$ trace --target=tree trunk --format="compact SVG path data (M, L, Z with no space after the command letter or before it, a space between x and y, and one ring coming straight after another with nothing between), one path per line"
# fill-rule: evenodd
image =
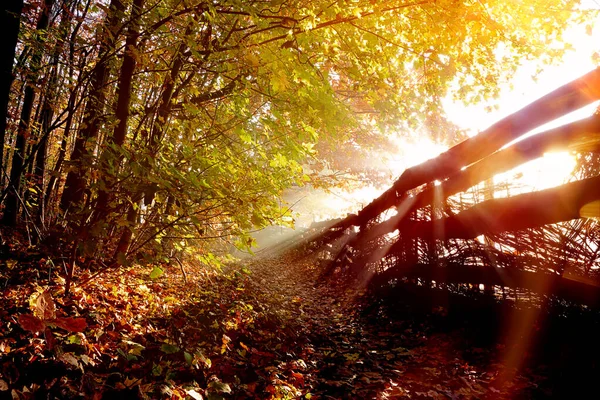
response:
M358 241L369 241L395 230L410 210L418 209L425 206L433 201L437 193L441 193L445 198L470 188L489 178L512 169L526 162L542 157L544 153L557 150L582 151L600 151L600 116L594 116L535 135L497 152L489 156L469 167L451 176L439 186L426 189L414 197L401 200L397 215L375 226L356 237Z
M130 25L126 35L125 48L118 86L118 96L115 113L118 123L108 141L112 145L121 147L125 142L130 112L130 103L132 94L133 80L136 64L137 41L139 36L140 18L143 8L144 0L134 0L132 6ZM99 192L96 209L96 220L99 224L106 220L110 198L109 184L104 189ZM135 220L128 211L127 216L128 220L133 219L133 221L129 221L132 225L126 228L130 233L123 233L124 237L119 242L114 258L115 260L119 260L129 246ZM113 157L116 160L120 160L120 155L112 154L111 146L105 151L109 154L105 159ZM107 171L109 167L106 161L103 166ZM118 168L118 162L114 162L114 168Z
M0 188L3 187L4 177L4 159L3 157L8 114L8 108L10 97L10 93L13 80L13 65L20 26L20 17L23 6L23 0L4 0L4 7L0 12L0 24L3 28L3 34L4 38L0 44L0 54L2 55L0 63Z
M600 200L600 176L570 183L557 187L536 192L527 193L507 198L489 200L474 206L458 214L448 217L436 222L443 225L444 239L471 239L483 234L492 234L538 227L579 218L582 217L582 208L588 204ZM433 236L433 224L428 221L418 221L413 223L402 224L399 228L402 232L412 237L427 238Z
M10 181L5 204L5 209L2 223L8 226L15 226L19 212L19 195L22 175L25 157L26 141L26 137L30 134L30 126L31 116L36 96L35 89L38 78L38 70L42 56L39 50L35 50L31 62L31 74L27 80L19 124L18 128L17 137L11 168ZM36 26L36 30L41 33L48 28L50 12L54 4L54 0L46 0L41 12ZM39 41L43 40L41 34Z
M362 265L366 262L376 262L386 255L405 251L407 241L411 242L417 239L432 240L438 231L444 232L443 240L452 239L472 239L483 234L495 234L510 231L515 231L567 221L584 217L582 210L584 206L596 201L600 201L600 176L570 183L557 187L537 192L526 193L512 197L489 200L474 206L458 214L435 221L414 221L406 218L394 227L400 231L400 239L390 247L384 255L376 259L367 254L356 261L357 265Z
M172 99L176 81L183 65L184 58L185 44L181 43L174 55L171 70L164 83L161 97L152 131L150 135L149 146L150 159L154 159L159 149L160 143L164 134L165 126L173 105ZM143 196L145 204L150 204L155 191L151 188L144 193L135 193L131 203L128 207L127 215L128 227L125 227L121 235L115 254L115 259L120 258L122 262L130 244L133 234L132 228L135 224L138 218L139 208ZM153 167L147 161L145 167L150 174ZM193 30L189 26L185 34L188 35Z
M68 34L69 26L71 22L71 13L65 5L62 14L59 29L61 36L55 45L52 57L52 71L47 86L43 102L39 123L41 130L41 137L38 145L35 168L35 176L38 186L38 211L36 217L37 222L42 228L44 225L44 204L46 161L46 156L49 136L51 132L51 125L54 115L54 104L56 100L59 75L58 67L60 56L64 48L64 44Z
M451 264L443 267L423 264L403 264L388 269L373 278L372 284L376 286L384 285L393 279L405 278L418 278L428 281L434 281L450 284L469 284L477 286L481 284L491 287L496 286L524 289L529 290L537 294L549 296L553 294L561 298L588 305L597 306L600 301L600 287L593 284L562 277L560 275L541 272L532 272L509 268L470 266L459 264Z
M45 192L44 203L44 207L47 211L51 206L50 201L60 175L63 163L66 157L67 146L73 125L74 118L77 111L76 102L78 98L78 94L82 89L85 78L79 74L77 83L74 88L71 88L68 99L67 104L65 125L61 141L58 157ZM70 61L69 64L68 81L74 81L75 69L76 65L74 61L76 52L75 45L76 39L78 35L89 10L90 4L92 0L88 0L82 13L80 19L71 32L69 40L69 51L67 56ZM81 54L79 60L79 66L81 70L87 63L87 54ZM73 4L74 8L78 6L80 0L74 0ZM75 9L72 9L70 13L75 14ZM82 92L85 93L85 87Z
M97 63L92 74L90 92L84 115L83 127L77 137L70 159L71 163L79 167L70 170L67 175L65 187L61 200L61 209L66 210L72 205L78 204L82 200L86 183L87 166L81 160L88 154L87 147L90 141L97 138L102 123L106 100L106 87L110 73L110 58L115 49L119 29L121 24L124 8L123 0L111 0L102 32L99 39L100 45Z

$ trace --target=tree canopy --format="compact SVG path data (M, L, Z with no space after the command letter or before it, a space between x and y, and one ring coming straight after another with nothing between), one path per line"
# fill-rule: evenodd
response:
M441 101L448 96L470 104L497 95L500 81L505 83L523 60L537 60L541 64L558 60L565 50L560 37L571 20L585 18L576 0L511 2L499 1L330 1L66 0L24 3L12 81L0 95L8 100L2 163L3 225L29 224L38 240L59 236L76 255L122 264L136 257L170 257L192 244L200 259L209 263L220 246L249 246L253 242L247 232L271 224L292 223L293 217L281 199L283 189L315 180L304 167L311 164L316 172L323 161L344 169L344 156L378 142L390 129L430 130L447 126ZM8 1L4 18L16 18L19 1Z

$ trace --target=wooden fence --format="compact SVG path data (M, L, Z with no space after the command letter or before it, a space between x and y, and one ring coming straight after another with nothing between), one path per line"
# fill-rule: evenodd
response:
M401 277L415 277L426 283L483 285L531 290L539 294L560 296L580 303L597 304L600 300L600 261L600 231L596 220L581 220L598 206L600 199L600 167L589 167L581 179L558 187L504 198L487 198L482 202L474 202L467 208L457 203L453 195L464 193L499 174L542 156L549 151L576 151L592 160L600 158L600 115L596 114L588 118L537 134L507 146L532 130L600 99L600 67L578 79L559 88L436 157L404 171L390 188L360 211L321 230L308 241L314 245L338 243L329 271L350 270L374 276L380 283ZM396 213L392 218L385 217L391 208Z

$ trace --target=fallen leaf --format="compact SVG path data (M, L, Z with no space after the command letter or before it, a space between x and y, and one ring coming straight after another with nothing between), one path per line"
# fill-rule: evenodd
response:
M164 274L164 272L160 267L156 266L155 266L149 275L150 279L156 279L160 277Z
M203 396L198 392L197 391L192 389L193 390L186 390L186 393L191 397L196 400L203 400Z
M35 312L40 319L45 320L50 320L56 318L55 311L55 304L51 294L48 290L46 290L37 297L35 308Z
M179 347L176 346L171 344L165 343L164 342L161 346L161 351L162 351L167 354L172 354L177 352L180 351Z
M58 358L62 361L73 366L78 367L79 367L79 363L77 359L73 354L74 353L64 353Z
M231 389L229 385L220 381L212 381L208 386L208 388L218 393L227 393L227 394L231 393Z
M82 332L87 327L87 323L84 318L64 317L60 317L62 318L57 318L51 321L52 324L71 332Z
M40 319L32 315L25 314L21 314L18 318L19 324L26 330L33 332L39 332L44 330L45 326L44 322Z

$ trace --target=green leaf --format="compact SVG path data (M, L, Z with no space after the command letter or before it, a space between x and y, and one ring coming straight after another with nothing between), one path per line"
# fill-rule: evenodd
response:
M149 275L150 279L156 279L160 277L164 274L164 272L160 267L156 266L155 266Z
M158 376L162 375L162 367L158 364L153 364L152 371L152 375L154 376Z
M67 341L68 343L73 344L81 344L81 337L78 335L75 334L68 336Z
M208 385L208 389L211 391L219 393L227 393L227 394L231 393L231 389L229 385L220 381L213 381Z
M180 351L180 349L179 347L172 344L164 343L161 346L161 351L167 354L172 354L176 353Z
M135 361L137 360L137 356L130 354L125 353L121 348L117 349L117 353L121 355L122 357L128 361Z
M187 352L184 352L184 356L185 360L189 367L193 365L193 361L194 359L193 355Z

